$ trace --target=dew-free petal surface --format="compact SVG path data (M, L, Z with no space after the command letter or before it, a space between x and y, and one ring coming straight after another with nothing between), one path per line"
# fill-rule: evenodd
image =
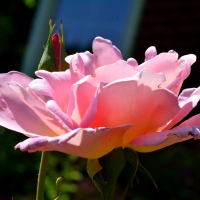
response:
M121 147L121 139L128 128L130 128L130 125L124 125L124 126L112 128L104 128L90 129L92 128L84 129L77 129L64 135L56 137L40 137L30 138L18 144L17 144L15 148L19 148L23 151L33 152L38 151L57 151L82 157L93 159L101 157L111 151L115 148Z
M10 89L8 85L9 82L13 81L17 81L21 86L22 87L26 88L28 84L32 81L32 78L18 72L11 72L4 74L0 74L0 125L10 129L24 134L29 137L32 137L36 135L56 135L38 116L35 112L20 99L18 98L17 94Z
M123 144L125 145L131 141L134 138L151 131L165 124L172 118L173 118L180 108L178 104L177 98L173 95L175 94L163 89L152 90L148 85L144 84L146 80L129 80L125 81L121 81L110 84L100 88L98 96L97 112L90 126L94 128L99 126L112 127L118 126L122 124L132 124L132 128L127 131L123 140Z
M198 114L185 121L178 126L170 130L169 130L147 134L141 136L131 141L128 147L135 149L136 151L143 152L149 152L157 150L171 145L180 142L193 138L196 139L200 139L200 114Z
M16 95L17 93L17 97L28 106L40 117L41 121L42 121L52 130L51 133L53 130L54 135L59 134L57 135L63 134L67 131L57 119L41 104L34 98L23 88L17 83L15 82L11 82L10 81L9 86Z
M97 56L96 61L96 68L98 68L98 67L114 63L119 60L122 59L122 55L118 48L117 47L113 45L111 41L100 37L96 37L93 42L93 46L92 44L93 49L93 53Z

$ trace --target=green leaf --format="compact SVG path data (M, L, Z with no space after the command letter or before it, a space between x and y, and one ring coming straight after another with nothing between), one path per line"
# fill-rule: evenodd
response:
M99 163L99 160L97 159L88 159L87 162L87 172L89 176L92 180L94 184L100 192L102 195L103 196L104 196L104 192L106 183L103 179L101 175L101 172L99 172L103 169L102 167Z
M53 200L58 200L61 193L61 183L63 179L63 177L58 177L56 181L56 185L57 195L55 199Z

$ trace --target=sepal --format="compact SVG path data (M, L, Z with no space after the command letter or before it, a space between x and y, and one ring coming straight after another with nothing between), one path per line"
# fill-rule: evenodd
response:
M53 30L55 26L55 23L52 27L52 19L50 19L49 22L50 32L49 30L49 35L45 48L44 46L44 51L41 59L38 66L38 70L46 70L51 72L56 71L58 71L55 55L53 42L52 39Z
M123 149L121 148L117 148L112 151L106 155L98 159L88 159L87 166L87 171L94 184L103 196L104 200L110 200L114 199L115 188L118 180L118 178L121 174L123 170L124 172L128 163L133 166L132 170L129 175L122 195L120 199L122 200L125 199L125 196L128 190L132 185L134 178L137 178L136 174L138 170L148 176L152 181L157 189L159 189L158 188L153 178L149 172L144 168L140 162L137 154L134 150L127 148ZM102 172L104 175L104 171L106 176L106 182L102 176Z
M143 173L151 179L154 184L154 186L158 189L157 185L155 181L152 176L145 167L141 164L137 155L136 151L132 150L133 149L126 148L125 151L127 161L132 165L133 165L133 166L136 171L133 170L133 175L132 180L133 180L136 174L137 169L138 170ZM129 185L130 187L130 184Z
M99 164L99 160L97 159L88 159L87 162L87 172L92 181L99 191L104 198L105 188L106 183L103 179L100 171L104 168Z
M65 60L66 56L67 58L67 53L65 49L65 43L64 34L62 20L60 24L61 35L58 33L60 40L60 71L64 71L68 69L69 69L69 65Z

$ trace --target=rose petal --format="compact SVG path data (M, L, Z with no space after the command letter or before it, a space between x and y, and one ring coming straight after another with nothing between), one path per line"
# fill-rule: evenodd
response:
M200 87L198 88L192 88L183 90L181 94L180 94L178 99L179 103L180 108L181 107L180 111L176 114L169 124L166 124L168 125L162 128L165 128L160 130L167 130L171 128L176 124L181 121L184 117L188 115L191 110L196 106L200 99Z
M89 127L90 127L90 123L91 124L93 119L96 114L97 110L98 96L100 86L97 88L92 101L81 120L80 127L84 128Z
M71 93L67 115L71 117L71 119L75 121L79 126L81 122L81 121L87 110L94 97L98 84L99 84L96 79L90 76L87 76L85 77L72 86Z
M90 75L94 76L94 71L96 67L95 68L96 59L96 55L92 54L88 51L87 51L83 53L79 53L79 54L82 59L84 64L85 74L84 74L85 76Z
M36 135L49 135L51 136L56 135L35 113L32 109L25 104L18 97L8 86L8 82L12 81L16 81L21 84L21 87L27 87L27 86L32 80L32 78L18 72L11 72L4 74L0 74L0 125L12 130L22 133L29 137L32 137Z
M133 58L130 58L127 60L127 64L131 65L134 69L138 66L138 62Z
M68 70L64 72L55 72L51 73L47 71L41 70L39 71L37 71L36 74L37 76L43 78L43 80L39 80L31 82L31 84L29 84L30 89L32 90L38 95L50 96L53 100L54 99L61 109L66 113L67 110L70 93L71 86L74 82L72 81L72 77L69 70ZM61 91L61 88L65 88L63 89ZM79 79L75 80L76 81Z
M145 52L145 61L149 60L153 58L157 55L157 51L155 47L153 46L149 47Z
M114 46L110 40L106 40L106 39L100 37L96 37L93 42L93 52L97 57L96 64L96 68L98 68L98 67L114 63L119 60L123 58L122 57L121 53L118 48Z
M114 82L105 86L100 88L98 96L97 112L90 126L91 127L101 127L99 126L112 127L118 126L121 124L131 124L134 126L126 132L124 139L123 144L129 143L132 139L149 132L159 127L164 125L180 110L177 99L174 94L166 90L162 89L152 90L153 89L146 85L152 80L141 79L139 80L121 80L118 82Z
M113 150L113 149L121 146L122 139L124 134L129 127L130 129L130 125L124 125L124 126L112 128L84 129L77 129L64 135L56 137L40 137L30 138L18 144L17 144L15 148L19 148L23 151L33 152L38 151L59 151L65 153L74 155L91 159L99 158Z
M31 95L33 94L37 96L45 103L49 100L54 98L54 93L52 89L50 84L45 80L41 79L36 79L29 83L29 84L27 88L27 89Z
M17 93L18 98L22 101L33 110L48 127L54 131L54 135L58 134L58 135L66 133L67 130L63 127L61 123L55 119L53 115L41 104L36 100L23 88L17 83L15 82L11 82L10 81L9 86L16 95ZM20 117L20 114L19 115ZM34 123L35 125L35 122Z
M56 103L54 100L51 100L46 103L46 107L49 112L51 112L52 116L53 114L54 116L57 120L57 121L61 121L60 122L65 129L69 131L73 130L73 129L77 128L75 124L72 121L69 116L66 115L60 108Z
M147 69L151 70L157 73L162 72L166 77L168 80L170 77L170 76L178 66L177 65L177 61L178 59L177 54L173 53L162 53L156 56L152 59L148 60L148 61L143 63L136 68L137 71L141 71L141 70L146 68Z
M156 132L148 134L143 135L131 141L128 147L132 148L137 151L142 152L149 152L157 150L171 145L180 142L193 138L196 139L200 139L200 114L195 116L194 116L184 122L178 126L173 129L160 132Z
M108 83L114 81L118 79L130 77L134 75L135 74L135 70L134 69L131 65L127 64L127 62L123 60L118 60L117 62L112 64L97 68L95 71L96 77L97 78L99 82L103 82Z
M194 54L190 54L188 55L187 55L180 57L179 61L180 60L186 61L185 62L185 67L181 75L182 80L185 80L188 76L190 73L191 69L191 65L195 63L196 61L196 56Z
M174 92L174 93L178 95L179 92L183 82L189 75L191 71L191 66L196 60L196 56L192 54L188 54L190 55L181 56L183 57L179 58L178 62L176 63L180 63L180 66L178 70L175 70L176 74L178 74L177 78L168 85L167 88ZM182 64L182 68L181 66Z
M148 69L145 69L143 70L134 76L135 78L136 76L140 77L141 81L141 83L144 82L144 84L148 85L150 88L155 89L161 88L162 83L166 81L166 79L163 73L156 73Z
M96 67L96 55L92 54L88 51L87 51L83 53L79 53L68 56L65 58L66 62L71 63L71 68L73 71L74 72L79 72L85 76L90 75L94 76L94 70Z
M65 61L69 64L70 64L72 57L76 54L71 54L73 55L68 55L65 59Z
M161 72L165 75L167 81L163 83L162 86L167 88L174 92L177 92L174 94L178 94L183 81L188 75L190 71L189 69L191 65L191 63L195 62L195 56L193 54L182 57L178 60L178 56L177 53L171 52L169 53L162 53L149 60L148 61L143 63L136 68L136 71L140 71L145 68L146 68L158 73Z
M70 69L74 72L76 72L84 75L85 73L85 69L83 61L81 57L77 52L72 58L70 62Z
M136 75L130 79L131 78L120 79L120 81L129 81L142 79L147 80L149 79L149 77L153 78L153 81L151 81L151 85L149 85L153 88L156 87L156 89L158 88L161 83L165 80L165 78L163 74L155 74L154 72L144 69L146 70L144 70ZM90 105L84 115L80 124L81 127L86 127L90 126L91 123L98 110L97 109L98 98L98 94L100 90L100 87L98 87L95 93L92 101ZM81 97L82 101L84 101L84 97ZM101 87L103 87L103 84L101 84ZM119 80L115 81L118 82L119 82Z

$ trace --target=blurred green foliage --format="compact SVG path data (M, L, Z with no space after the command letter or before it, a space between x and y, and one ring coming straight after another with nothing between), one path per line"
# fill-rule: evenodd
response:
M55 198L57 194L56 187L56 180L58 177L62 177L63 179L61 183L61 194L59 198L60 199L66 199L66 200L70 199L70 194L75 193L77 192L78 188L76 183L77 181L81 181L83 178L81 171L83 171L85 166L80 163L81 162L77 157L60 153L58 152L52 152L49 154L48 165L46 183L46 191L45 191L47 199L53 199Z
M152 175L158 186L159 190L156 189L150 179L139 172L137 174L137 179L134 180L132 187L129 191L127 196L127 200L131 199L138 200L153 200L157 199L168 200L185 200L190 199L195 200L199 200L200 182L200 175L199 171L200 159L198 154L200 150L200 142L192 140L175 145L155 152L144 154L138 153L139 159L144 166ZM0 200L15 200L34 200L35 196L38 171L41 153L39 152L31 154L17 150L14 150L14 146L19 142L27 138L21 134L10 131L0 127ZM11 70L18 70L25 50L32 20L38 1L36 0L21 0L19 1L11 0L9 1L4 1L4 6L0 6L0 28L1 32L0 43L0 55L1 65L0 72L7 72ZM101 196L91 181L86 173L86 160L57 152L51 152L49 157L45 190L45 199L49 200L56 197L56 186L55 182L58 177L63 177L61 188L61 195L59 200L67 200L71 199L80 200L102 200ZM122 191L122 187L125 183L126 179L129 175L132 166L127 166L127 170L124 171L120 178L120 183L117 187L118 194Z
M37 0L23 0L24 4L29 8L31 9L35 7L37 3Z

